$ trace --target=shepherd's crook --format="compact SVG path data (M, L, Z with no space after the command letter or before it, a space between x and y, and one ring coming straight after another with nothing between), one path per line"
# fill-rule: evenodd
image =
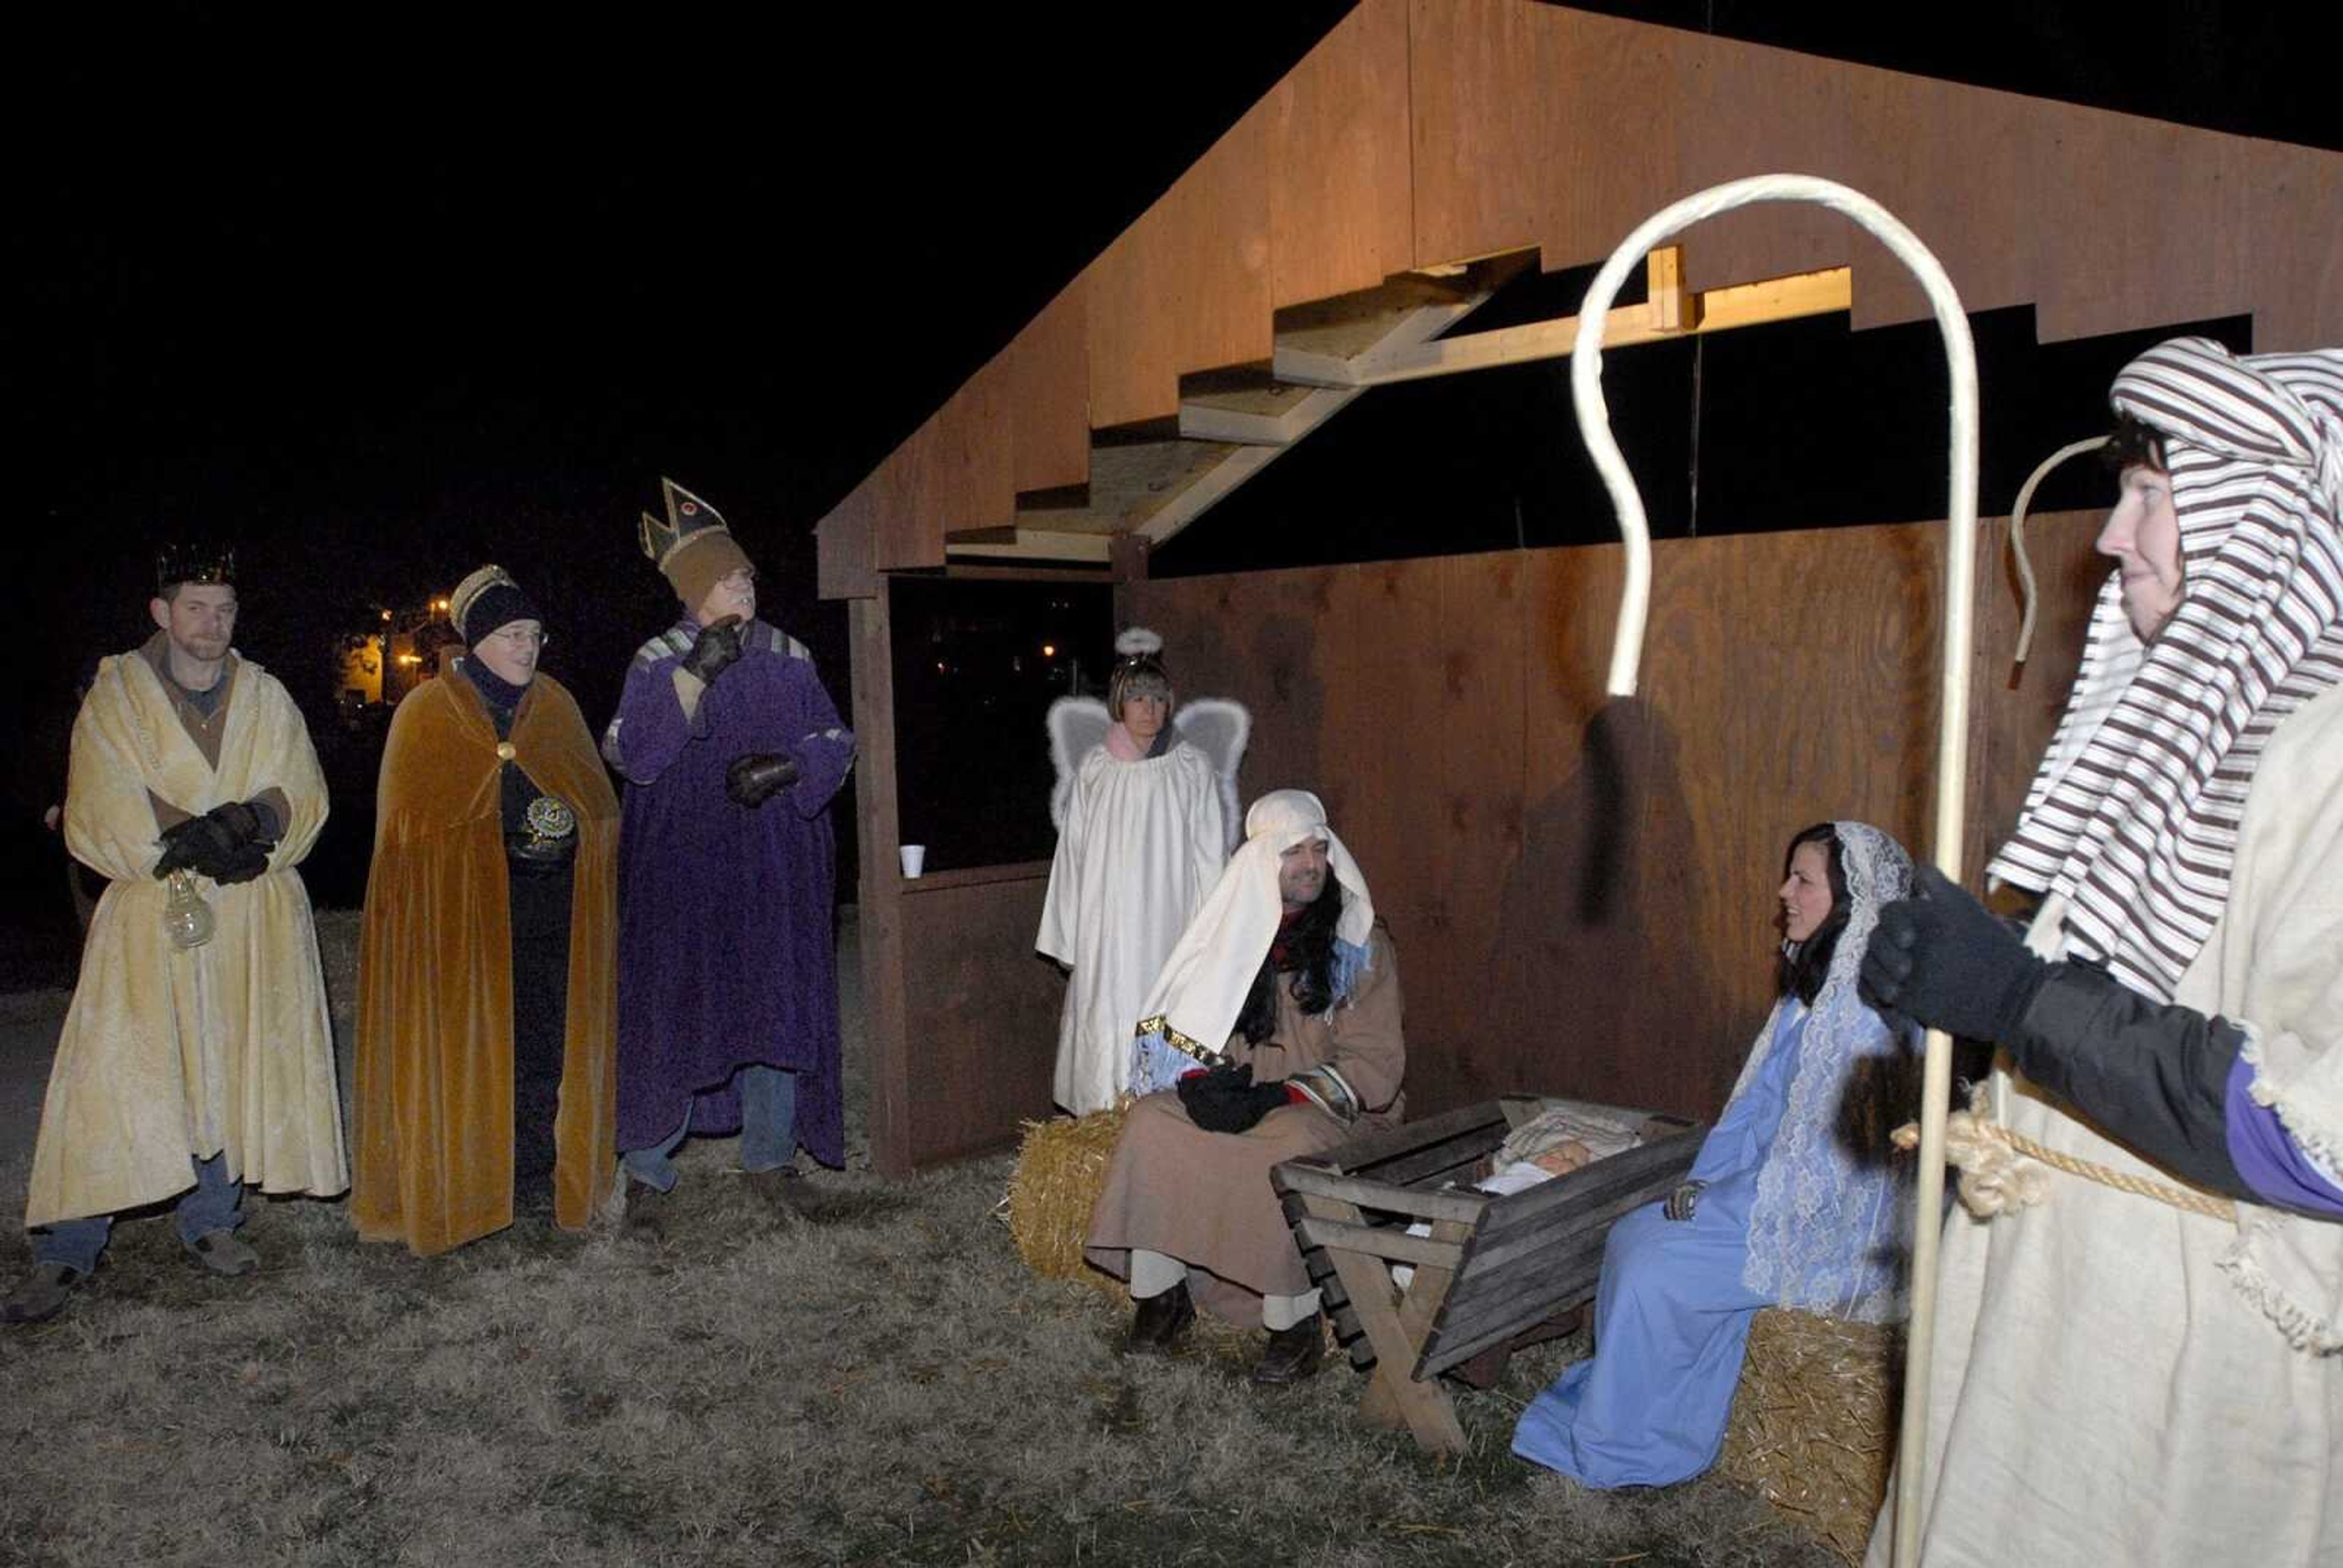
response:
M1704 218L1754 203L1803 200L1838 210L1865 227L1910 268L1923 285L1944 337L1951 373L1950 464L1944 651L1934 846L1934 862L1955 883L1961 878L1976 509L1976 381L1973 342L1961 302L1939 263L1912 232L1869 197L1835 182L1807 176L1766 175L1729 182L1684 198L1652 216L1624 240L1597 276L1582 307L1572 367L1574 401L1581 431L1617 510L1625 548L1624 583L1608 684L1612 696L1634 695L1650 590L1650 545L1644 505L1612 432L1601 388L1601 347L1608 312L1624 278L1650 250ZM1946 1035L1931 1030L1926 1038L1913 1258L1912 1303L1894 1506L1893 1560L1897 1568L1916 1564L1940 1235L1951 1046Z

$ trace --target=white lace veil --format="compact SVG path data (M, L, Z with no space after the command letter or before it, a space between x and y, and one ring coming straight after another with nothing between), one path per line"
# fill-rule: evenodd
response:
M1758 1174L1743 1282L1784 1306L1865 1322L1890 1321L1904 1315L1911 1221L1909 1158L1893 1158L1886 1137L1902 1112L1889 1104L1896 1085L1908 1081L1910 1030L1900 1038L1856 993L1862 954L1885 902L1908 895L1914 879L1911 859L1893 838L1866 823L1833 822L1849 911L1795 1047L1800 1054L1781 1121ZM1801 1006L1795 994L1781 997L1762 1030L1733 1093L1738 1099L1765 1063L1784 1010Z

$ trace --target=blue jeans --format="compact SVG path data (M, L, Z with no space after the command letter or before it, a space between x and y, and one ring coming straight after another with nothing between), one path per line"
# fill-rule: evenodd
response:
M224 1154L200 1160L190 1157L196 1184L178 1199L174 1216L181 1241L191 1248L203 1236L240 1227L245 1218L241 1209L243 1184L227 1176ZM86 1274L94 1271L110 1236L112 1215L98 1215L72 1220L32 1231L30 1236L35 1262L62 1264Z
M796 1151L795 1107L797 1088L795 1072L752 1063L735 1073L741 1101L740 1156L743 1168L752 1173L777 1169L788 1163ZM670 1158L689 1131L693 1101L688 1097L682 1119L671 1134L657 1145L624 1152L622 1161L628 1174L662 1193L672 1190L680 1177Z

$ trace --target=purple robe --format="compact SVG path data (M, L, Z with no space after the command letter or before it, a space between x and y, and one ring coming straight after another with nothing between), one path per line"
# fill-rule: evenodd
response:
M658 1145L680 1124L689 1103L695 1135L737 1132L742 1118L732 1075L744 1065L764 1064L797 1073L797 1141L821 1164L841 1167L844 1156L840 1036L833 938L834 842L826 810L851 768L855 748L802 645L759 619L746 627L741 658L709 685L687 721L673 677L700 628L689 617L639 649L602 748L626 782L619 853L618 1143L622 1151ZM727 769L738 756L756 752L785 754L799 766L799 779L755 809L736 806L726 794Z

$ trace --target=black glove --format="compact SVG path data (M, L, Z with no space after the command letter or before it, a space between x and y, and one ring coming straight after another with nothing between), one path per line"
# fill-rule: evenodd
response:
M681 668L705 683L711 683L741 657L741 623L737 616L727 615L702 629L682 661Z
M227 802L176 825L161 834L166 849L156 869L158 879L178 869L192 869L224 883L248 880L266 869L266 850L277 837L272 813L247 802ZM257 869L251 869L256 849Z
M800 772L795 761L786 756L771 753L748 753L735 759L727 770L727 795L735 803L749 809L762 805L774 795L797 781Z
M256 879L268 869L268 849L257 844L247 844L233 851L222 859L199 869L220 884L233 885Z
M1885 905L1862 960L1859 989L1872 1005L1963 1038L2001 1044L2014 1034L2048 970L2002 921L1969 894L1950 882L1930 864L1918 866L1916 896Z
M1176 1091L1192 1121L1200 1128L1212 1132L1241 1133L1250 1130L1273 1109L1289 1102L1290 1097L1283 1083L1253 1084L1251 1064L1225 1065L1179 1081Z
M162 831L159 841L165 847L153 873L157 879L164 879L179 870L195 869L195 856L201 843L206 819L198 817L188 819Z
M1672 1221L1687 1221L1694 1218L1699 1196L1707 1184L1704 1181L1688 1180L1673 1190L1664 1202L1664 1217Z

